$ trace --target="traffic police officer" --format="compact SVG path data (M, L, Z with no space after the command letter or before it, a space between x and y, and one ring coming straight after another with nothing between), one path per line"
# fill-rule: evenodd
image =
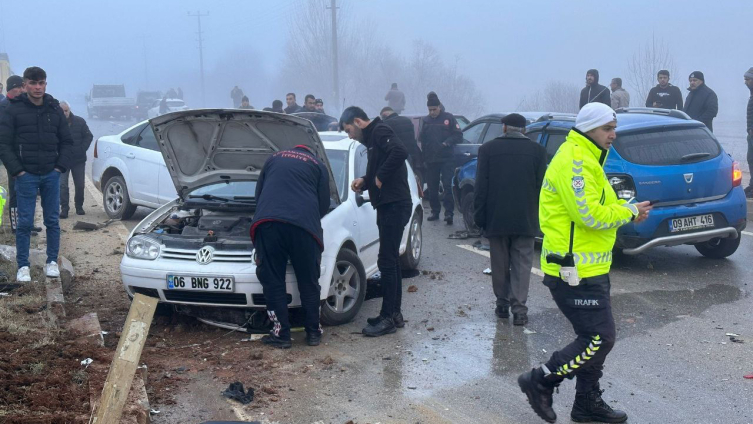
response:
M298 145L292 149L275 153L265 162L256 186L255 196L257 204L250 235L255 247L256 273L262 286L267 305L267 312L273 325L272 332L261 339L264 344L286 349L292 347L285 278L289 258L297 280L304 317L307 344L311 346L319 345L321 340L320 313L320 287L319 283L321 256L323 249L323 232L320 219L330 210L329 172L310 146Z
M570 417L577 422L597 421L615 423L627 421L627 414L611 408L602 398L599 383L605 358L615 343L615 326L610 303L610 284L609 273L617 229L631 221L638 223L646 219L651 208L650 202L632 203L617 199L602 169L615 136L616 114L609 106L597 102L585 105L578 114L575 125L551 162L546 172L540 195L539 219L544 237L541 253L541 265L545 275L543 283L548 287L557 306L571 323L577 336L573 342L553 354L546 364L520 375L517 381L535 412L546 421L555 423L556 415L552 407L552 390L566 378L577 377L575 401Z

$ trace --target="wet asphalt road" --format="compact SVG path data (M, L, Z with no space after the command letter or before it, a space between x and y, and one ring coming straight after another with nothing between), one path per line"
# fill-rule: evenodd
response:
M542 422L532 413L516 383L517 375L547 360L552 351L568 343L574 337L571 327L557 309L540 277L532 274L529 301L529 324L524 328L495 318L491 278L481 272L489 266L489 259L479 252L462 249L457 245L472 245L475 240L450 240L447 235L463 228L459 218L453 228L441 223L424 222L424 250L419 269L428 273L404 280L404 290L415 284L417 291L403 294L403 310L408 326L395 334L372 340L357 336L367 317L377 315L381 299L367 300L354 323L325 329L324 344L317 348L321 356L331 355L347 372L333 372L329 379L295 381L299 387L289 401L275 405L275 417L287 412L290 422L378 422L533 423ZM753 311L750 294L753 287L753 236L744 235L739 249L729 260L706 260L691 247L656 248L638 256L616 255L612 273L612 298L619 339L607 360L602 386L605 400L629 413L629 423L753 423L753 380L742 379L744 374L753 374ZM222 389L217 382L207 380L206 385L218 385L204 395L187 397L172 408L228 409L225 400L212 394ZM566 381L555 396L555 408L562 422L568 422L574 394L574 382ZM96 137L117 128L119 123L101 122L91 125ZM140 208L135 217L125 223L130 229L149 211ZM744 343L734 343L725 335L729 332L739 334ZM292 350L310 348L297 339ZM259 412L248 411L250 417L263 419Z

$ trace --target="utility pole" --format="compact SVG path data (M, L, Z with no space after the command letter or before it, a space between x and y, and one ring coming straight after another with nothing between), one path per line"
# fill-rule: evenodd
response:
M144 76L145 80L144 89L147 90L149 89L149 85L148 64L148 58L146 40L146 36L142 36L143 45L144 67Z
M337 23L337 0L331 0L331 6L327 8L330 9L332 22L331 21L332 33L332 48L333 70L333 93L336 105L340 104L339 81L338 56Z
M194 15L188 12L188 16L193 17L193 16L197 17L198 31L199 52L200 66L200 83L201 91L202 107L206 107L205 86L204 68L203 55L203 42L201 24L201 18L210 14L208 13L201 13L197 11Z

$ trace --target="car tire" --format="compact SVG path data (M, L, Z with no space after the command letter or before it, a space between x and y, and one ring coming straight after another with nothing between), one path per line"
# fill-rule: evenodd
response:
M349 249L343 247L337 256L330 285L328 297L322 302L321 313L321 323L330 326L341 325L352 321L358 313L365 299L367 283L365 271L360 259L356 253Z
M127 187L123 177L119 176L112 176L105 184L103 190L103 203L105 211L109 218L114 219L129 219L136 211L137 205L131 203Z
M723 259L733 254L739 246L741 241L741 235L739 232L737 238L716 238L703 243L699 243L694 245L697 251L706 257L714 259Z
M469 234L476 235L481 235L481 229L475 224L474 217L474 191L470 191L462 195L461 207L461 211L464 223Z
M409 271L417 269L420 261L422 250L422 228L423 216L421 210L416 210L409 224L409 230L405 252L400 257L400 265L403 270Z

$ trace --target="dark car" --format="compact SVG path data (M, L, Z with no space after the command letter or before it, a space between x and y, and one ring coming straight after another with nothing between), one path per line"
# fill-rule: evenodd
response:
M152 106L155 100L162 99L162 93L159 91L138 91L136 99L136 109L134 115L137 120L143 120L148 118L148 111Z
M740 234L746 226L747 207L741 183L742 175L739 165L724 151L714 135L701 123L691 119L682 111L648 108L617 109L617 136L611 148L604 167L606 177L619 198L628 201L651 201L654 208L648 219L640 224L630 223L619 228L615 246L626 254L635 255L655 246L693 245L702 255L712 258L723 258L735 253L740 243ZM547 115L527 127L527 136L545 147L548 161L553 157L574 125L574 117ZM473 198L477 160L472 160L456 170L453 182L453 195L463 214L464 221L470 230L475 228L473 221Z

